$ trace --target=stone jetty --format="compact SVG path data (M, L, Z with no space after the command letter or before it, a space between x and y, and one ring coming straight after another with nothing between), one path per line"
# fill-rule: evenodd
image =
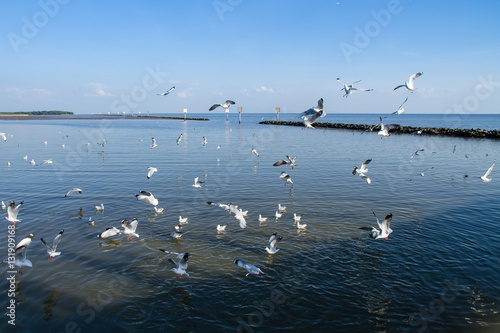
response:
M162 116L144 115L138 115L137 118L145 118L164 119L185 120L190 120L205 121L209 121L209 119L208 118L194 117L190 117L172 116Z
M445 128L423 127L417 127L394 125L396 127L390 130L390 134L408 134L440 136L471 138L477 138L500 139L500 130L491 130L491 131L480 129L459 129ZM378 132L380 129L380 125L350 124L338 123L316 122L313 127L322 128L343 129L347 130L364 131L369 131ZM303 122L293 121L276 121L262 121L258 124L274 125L297 126L304 127Z

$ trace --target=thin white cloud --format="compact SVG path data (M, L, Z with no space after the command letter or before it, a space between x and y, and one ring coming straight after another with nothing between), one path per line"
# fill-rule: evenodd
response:
M108 97L112 97L116 96L106 91L107 86L104 85L100 83L90 83L86 85L85 84L84 89L85 93L84 96L91 96Z
M264 86L262 86L258 88L254 88L255 91L260 93L263 92L274 93L274 92L273 88L269 88Z
M49 98L52 94L52 92L46 89L40 88L27 89L13 88L7 88L6 91L8 93L8 97L12 99L14 99L33 98L43 99L45 100Z

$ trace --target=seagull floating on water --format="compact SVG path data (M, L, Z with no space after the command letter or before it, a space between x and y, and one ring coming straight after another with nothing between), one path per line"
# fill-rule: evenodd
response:
M165 96L166 96L172 92L175 88L175 86L171 87L168 91L158 94L156 95Z
M48 260L52 259L53 260L55 256L58 256L62 253L60 252L56 252L57 247L61 239L64 232L64 230L63 228L56 236L53 241L52 246L50 246L45 242L43 238L41 238L41 241L46 248L49 255L49 256Z
M182 216L179 216L179 224L187 224L188 222L188 217L183 218Z
M120 230L115 227L107 227L105 231L97 235L97 238L105 239L108 238L115 236L120 236L121 234Z
M262 217L260 213L259 216L258 221L261 223L266 222L268 218L266 217Z
M270 254L274 254L280 250L280 249L277 248L277 243L282 240L282 238L281 236L277 236L277 232L274 232L269 239L269 242L268 247L265 248L266 252Z
M103 212L104 210L104 206L102 202L100 205L97 205L95 206L96 212Z
M156 199L152 193L148 191L140 191L140 194L136 194L136 196L137 200L144 201L154 206L157 206L158 204L158 199Z
M409 91L413 93L414 89L415 91L414 84L414 80L419 77L424 73L422 71L411 76L410 77L407 83L406 81L405 84L395 87L394 90L395 90L402 87L406 87Z
M121 221L121 224L124 229L123 233L126 235L130 235L127 237L127 241L130 241L132 238L132 236L139 237L139 236L136 232L136 230L138 225L138 221L135 217L131 222L125 219Z
M301 217L303 216L299 215L296 215L298 214L294 213L294 218L293 216L294 222L294 224L301 221Z
M278 211L281 212L285 212L287 207L283 205L282 206L279 202L278 207Z
M207 143L208 143L206 138L207 137L203 136L203 140L202 143L204 147Z
M495 166L496 161L494 161L494 162L491 166L486 172L483 176L480 177L480 179L484 181L485 185L486 185L492 180L489 178L488 177L492 171L494 166Z
M298 230L302 230L306 229L307 225L308 224L301 224L299 219L296 223L297 227Z
M327 114L323 111L323 98L318 99L318 105L307 110L302 113L301 117L305 126L305 128L315 128L311 125L315 122L316 122L319 117L323 117Z
M242 260L238 259L237 259L233 261L235 262L234 263L240 267L241 267L247 270L248 274L247 272L246 276L250 275L254 275L261 276L265 274L257 267L251 264L249 264Z
M212 105L209 109L209 111L213 111L214 110L218 107L222 107L223 108L228 112L230 106L235 104L235 102L231 100L227 100L222 104L216 104Z
M79 188L74 188L70 190L65 194L65 197L67 197L73 193L78 192L80 194L82 194L82 190Z
M355 84L361 82L361 80L359 80L354 82L350 85L348 85L340 81L340 80L337 76L337 81L343 85L343 88L340 90L345 92L343 96L347 98L350 94L356 91L371 91L374 89L359 89L352 86Z
M217 232L224 232L226 228L227 225L222 225L218 224L217 227Z
M173 230L171 234L171 237L176 239L182 237L183 233L184 232L181 232L182 227L180 223L179 225L174 226Z

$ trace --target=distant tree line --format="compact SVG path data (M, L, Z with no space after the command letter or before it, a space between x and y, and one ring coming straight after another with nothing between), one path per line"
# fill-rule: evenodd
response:
M13 115L18 114L37 115L71 115L75 113L68 111L59 111L53 110L55 111L29 111L9 112L1 112L0 114L8 114Z

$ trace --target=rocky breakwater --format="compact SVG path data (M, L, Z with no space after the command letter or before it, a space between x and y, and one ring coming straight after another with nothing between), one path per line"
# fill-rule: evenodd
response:
M423 127L417 127L394 125L394 128L390 130L390 134L402 134L425 135L470 138L477 138L500 139L500 130L491 130L491 131L480 129L462 129ZM343 129L347 130L364 131L369 131L378 132L380 129L380 125L350 124L338 123L316 122L313 127L322 128ZM276 125L295 126L305 127L304 126L303 122L293 121L262 121L258 124Z

